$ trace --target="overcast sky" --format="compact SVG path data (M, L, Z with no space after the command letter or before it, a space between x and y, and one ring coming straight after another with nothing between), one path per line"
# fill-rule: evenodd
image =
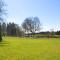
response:
M60 0L5 0L5 2L7 5L7 11L8 9L7 14L8 12L7 18L7 22L14 22L20 25L21 25L21 24L27 16L28 17L34 16L32 17L37 16L38 16L42 25L42 30L46 30L45 31L52 29L56 30L60 30Z

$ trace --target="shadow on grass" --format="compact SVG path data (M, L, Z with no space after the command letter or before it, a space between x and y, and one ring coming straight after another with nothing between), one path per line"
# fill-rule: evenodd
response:
M8 46L9 44L9 42L7 41L3 41L1 42L0 43L0 47Z

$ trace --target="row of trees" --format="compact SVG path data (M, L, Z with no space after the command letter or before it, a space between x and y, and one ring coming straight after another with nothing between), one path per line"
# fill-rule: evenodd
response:
M9 24L3 23L1 25L1 32L3 36L7 35L8 36L24 36L25 34L26 32L26 34L33 33L34 35L35 32L39 32L40 30L40 22L38 17L29 18L31 17L27 18L26 18L22 24L21 25L21 26L18 25L14 23L7 23Z
M14 23L8 23L7 25L6 23L1 24L0 26L2 27L0 29L2 34L2 36L19 36L19 37L29 36L30 37L30 36L33 36L36 35L41 37L42 34L43 36L54 36L54 35L60 35L60 31L56 31L56 32L52 31L49 32L48 30L47 32L40 32L41 26L39 22L38 23L33 20L29 18L25 19L24 22L21 24L21 26L18 25ZM27 20L27 19L29 19ZM35 18L35 17L34 17ZM37 17L36 18L37 18ZM33 22L32 21L33 21ZM32 22L32 23L31 23ZM35 24L34 24L35 23Z
M4 23L2 24L1 25L1 31L2 29L1 33L2 31L2 36L22 36L24 33L21 28L21 26L20 28L17 24L13 23L7 23L9 24Z

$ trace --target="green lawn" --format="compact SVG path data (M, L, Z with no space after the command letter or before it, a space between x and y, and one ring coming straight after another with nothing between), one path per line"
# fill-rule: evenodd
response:
M28 38L23 38L9 37L5 37L4 39L3 37L3 42L0 43L0 60L60 60L60 39L58 38L42 38L38 39Z

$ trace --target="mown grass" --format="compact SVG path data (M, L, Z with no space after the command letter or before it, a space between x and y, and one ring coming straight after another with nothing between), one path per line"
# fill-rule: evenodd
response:
M25 38L11 37L5 37L4 39L3 37L3 42L0 42L0 60L60 60L60 39L58 38L43 38L37 39L29 38Z

